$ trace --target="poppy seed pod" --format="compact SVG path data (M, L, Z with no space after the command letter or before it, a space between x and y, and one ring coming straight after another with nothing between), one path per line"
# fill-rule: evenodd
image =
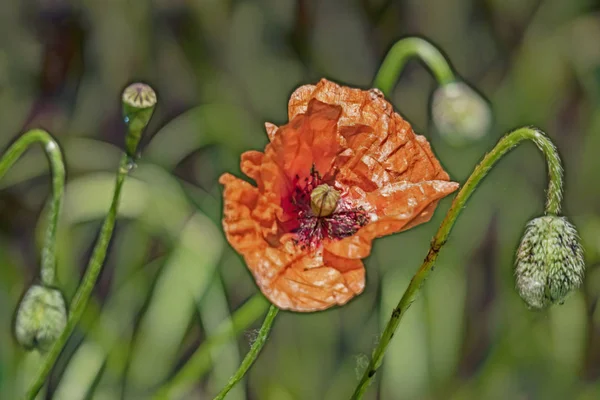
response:
M340 193L329 185L325 184L322 184L313 189L310 195L311 201L311 209L315 216L320 217L330 216L335 210L340 197Z
M142 131L148 124L153 114L157 101L157 97L155 92L149 85L142 83L135 83L130 85L123 91L122 98L123 115L124 120L128 127L128 134L126 140L126 149L128 154L133 155L141 138Z
M451 82L437 88L433 94L431 114L434 125L441 136L449 143L457 146L464 145L477 140L485 136L491 127L492 117L491 110L486 100L477 92L464 82Z
M38 285L33 285L28 290L22 300L17 311L15 323L15 334L18 342L24 347L28 349L37 349L41 351L47 351L61 334L66 325L67 317L65 302L61 292L55 289L50 288Z
M585 269L583 252L576 229L566 218L551 215L537 218L529 222L527 226L517 253L515 271L517 291L521 297L530 307L540 309L546 307L551 304L562 303L569 292L579 287L583 280Z

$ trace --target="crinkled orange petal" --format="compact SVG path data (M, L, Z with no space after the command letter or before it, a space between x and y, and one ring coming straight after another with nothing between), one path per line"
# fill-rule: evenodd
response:
M365 283L365 273L362 261L358 260L345 260L325 251L325 255L319 254L307 254L291 263L268 287L261 288L264 294L275 304L281 308L305 312L322 310L335 305L343 305L355 296L363 291Z
M256 151L247 151L241 155L241 161L240 166L243 173L255 181L259 187L262 183L261 172L261 166L263 162L264 157L264 153Z
M273 161L280 167L283 174L291 181L297 176L301 178L308 176L313 167L323 175L327 173L332 167L339 149L339 138L337 132L337 124L342 108L325 104L318 101L312 101L307 106L306 113L296 116L290 123L279 128L275 134L272 141L265 149L265 157Z
M357 185L368 191L391 182L404 181L416 182L434 179L448 181L449 177L433 154L428 142L423 136L415 135L409 123L394 111L392 105L386 101L380 91L374 90L367 91L342 87L332 82L323 79L316 85L304 85L293 93L289 102L289 115L290 119L306 111L310 102L315 99L325 103L337 105L343 109L339 121L339 133L345 140L346 147L336 163L341 169L337 179L350 185Z
M258 222L253 219L251 214L256 207L258 201L259 193L258 189L248 183L237 178L230 174L225 174L220 177L219 182L225 186L224 191L224 216L223 223L225 232L228 240L232 247L238 252L242 254L267 246L265 239L261 234Z
M419 223L427 222L433 214L434 209L440 199L455 191L458 187L457 183L446 181L434 180L417 183L401 182L388 185L369 193L364 193L364 198L357 200L365 205L373 216L373 221L361 229L353 236L339 240L326 243L326 249L334 254L351 258L364 258L369 255L371 248L371 243L373 239L402 231L414 226Z
M336 305L342 305L361 292L364 287L364 268L361 260L347 260L326 252L322 254L301 252L290 240L279 240L275 234L271 237L266 233L265 221L277 221L268 205L261 207L261 196L257 188L229 174L224 174L219 180L224 186L224 216L223 225L228 240L232 247L241 254L261 290L270 301L280 308L306 312L319 310Z
M423 136L416 135L409 124L397 113L377 89L366 91L341 86L323 79L316 85L304 85L292 94L288 105L289 123L280 127L269 123L265 125L270 142L264 152L250 151L242 155L241 170L257 183L255 187L226 173L219 181L225 185L223 226L229 242L243 257L262 292L278 307L298 311L314 311L345 303L364 290L365 274L362 259L370 254L372 239L408 229L430 219L439 200L458 188L458 184L451 182ZM367 224L348 237L323 239L317 248L297 244L292 230L298 215L286 208L292 191L297 189L304 178L310 177L313 169L334 184L347 205L368 215Z
M274 124L267 122L265 123L265 127L269 140L272 141L278 129L278 127Z

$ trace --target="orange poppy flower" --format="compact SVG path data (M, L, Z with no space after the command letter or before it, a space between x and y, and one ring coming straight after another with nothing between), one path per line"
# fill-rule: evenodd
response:
M306 85L297 89L291 96L288 109L289 123L280 127L267 123L266 128L270 141L263 152L249 151L241 155L241 170L256 182L256 186L228 174L221 175L220 181L224 186L224 230L231 246L241 254L264 295L279 308L307 312L344 304L364 290L365 274L362 259L370 254L372 239L408 229L430 219L439 200L457 189L459 184L451 182L423 136L415 135L410 125L393 108L377 89L366 91L341 86L323 79L316 85Z

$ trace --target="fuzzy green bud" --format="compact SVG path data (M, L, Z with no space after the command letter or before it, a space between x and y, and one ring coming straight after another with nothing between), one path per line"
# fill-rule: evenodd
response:
M530 307L539 309L547 307L551 304L562 303L569 292L579 287L583 281L585 270L585 265L583 252L576 229L566 218L552 215L536 218L528 223L517 253L515 268L516 284L517 291L521 297Z
M130 85L123 91L122 98L123 113L124 121L128 127L128 133L126 139L126 152L131 156L135 155L143 130L149 122L153 114L157 101L157 97L155 92L149 85L142 83L135 83Z
M431 114L433 122L440 136L450 144L458 146L469 144L483 137L489 132L492 122L492 113L487 101L470 86L463 82L451 82L438 87L433 95L431 106Z
M24 347L28 349L37 349L43 352L49 350L56 339L60 336L66 325L67 315L65 303L64 299L60 291L50 288L38 285L33 285L28 289L21 302L17 311L15 323L15 333L17 341Z

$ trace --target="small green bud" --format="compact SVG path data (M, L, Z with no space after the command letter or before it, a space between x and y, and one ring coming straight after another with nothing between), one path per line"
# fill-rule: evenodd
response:
M527 226L517 253L515 268L516 284L517 291L521 297L530 307L539 309L544 308L551 304L562 303L569 292L579 287L583 281L585 270L583 252L576 229L565 217L551 216L543 216L530 221Z
M135 83L128 86L123 92L122 97L123 113L124 121L128 127L128 133L126 139L126 149L129 156L134 156L141 137L142 132L149 122L153 114L157 101L157 97L155 91L149 85L141 83Z
M65 302L61 292L55 289L50 288L38 285L33 285L28 290L22 300L17 311L15 323L15 332L17 340L22 346L28 349L37 349L43 352L49 350L56 339L60 336L66 325L67 317Z
M487 101L477 92L464 82L451 82L437 88L433 95L431 106L431 114L434 125L442 138L451 144L458 146L468 144L481 138L489 132L492 122L492 113Z

